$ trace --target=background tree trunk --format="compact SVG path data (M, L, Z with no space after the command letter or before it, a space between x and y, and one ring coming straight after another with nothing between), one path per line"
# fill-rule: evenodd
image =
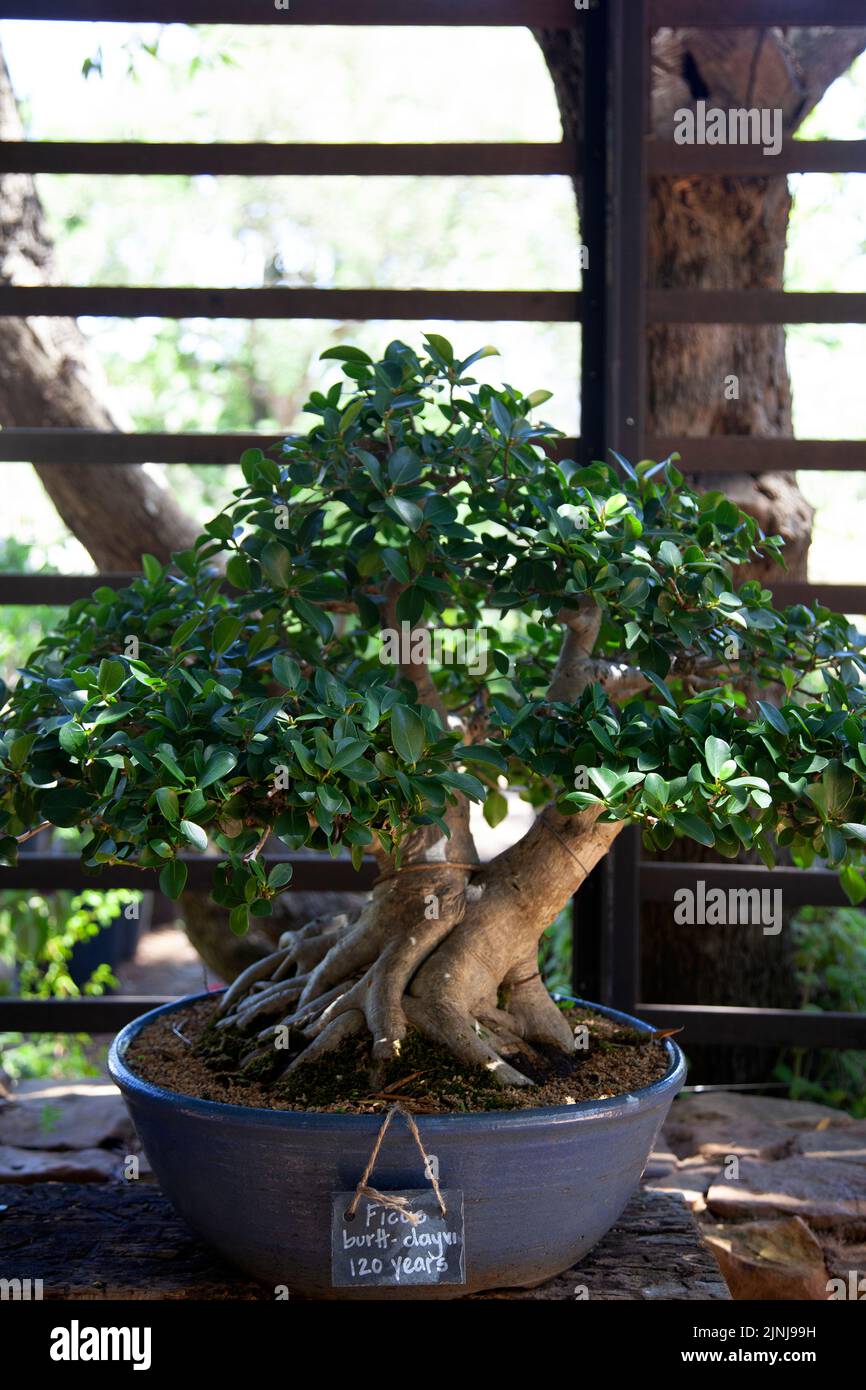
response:
M866 46L866 29L710 30L660 31L653 40L652 129L658 139L673 139L674 113L703 99L711 106L781 108L786 139ZM679 437L718 435L790 436L793 432L784 327L649 325L647 347L648 379L647 432ZM785 176L770 178L676 177L651 180L648 211L649 288L781 289L791 200ZM678 927L673 921L673 905L645 904L641 918L643 997L661 1002L796 1007L798 998L791 957L791 935L765 936L761 927ZM766 533L784 536L788 578L805 578L813 512L790 473L691 478L703 488L718 488L754 515ZM536 31L556 89L565 139L581 139L582 32ZM776 1054L748 1047L741 1049L690 1049L693 1079L764 1078L771 1073ZM719 858L691 841L681 840L658 859L698 862ZM742 577L779 578L779 568L760 564L743 569ZM725 400L725 377L738 377L739 399Z
M65 524L90 554L98 568L108 571L138 570L143 550L167 561L173 551L189 547L200 529L179 509L170 492L138 465L102 466L84 462L36 466L36 472ZM90 360L87 345L75 322L67 319L0 317L0 423L3 427L113 429L120 427L104 404L105 386ZM7 284L49 284L53 275L51 243L33 178L22 173L0 176L0 282ZM7 68L0 53L0 140L18 140L24 136Z

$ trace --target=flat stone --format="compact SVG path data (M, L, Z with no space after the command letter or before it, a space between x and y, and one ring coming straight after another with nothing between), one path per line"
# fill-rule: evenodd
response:
M857 1301L866 1301L866 1243L844 1244L826 1236L823 1243L825 1259L831 1278L843 1280L843 1289L834 1289L831 1293L831 1298L835 1301L847 1300L856 1297Z
M797 1216L773 1221L753 1221L736 1224L722 1224L704 1228L703 1235L715 1255L733 1297L739 1300L827 1300L829 1274L821 1244L803 1220Z
M118 1156L104 1149L92 1148L59 1152L0 1145L0 1182L17 1183L60 1182L104 1182L119 1176L120 1161Z
M109 1083L102 1082L92 1086L76 1083L38 1083L17 1088L11 1101L0 1108L0 1144L39 1150L88 1149L109 1145L130 1147L134 1142L134 1130L119 1090Z
M747 1158L740 1159L738 1179L727 1179L721 1174L709 1189L706 1198L708 1208L715 1216L728 1219L800 1215L815 1230L848 1228L852 1237L866 1231L866 1176L861 1165L835 1159L831 1162L819 1162L807 1156L797 1155L776 1162Z
M720 1166L696 1158L678 1162L675 1167L657 1177L652 1177L645 1181L646 1188L651 1191L677 1193L687 1202L693 1213L700 1214L706 1210L706 1194L720 1174Z
M795 1138L795 1152L807 1156L814 1161L832 1160L859 1164L866 1166L866 1123L856 1122L842 1128L831 1128L798 1133Z
M651 1153L643 1173L643 1180L661 1177L669 1173L677 1167L678 1161L676 1155L668 1151L660 1150Z
M796 1151L796 1134L823 1128L846 1128L857 1123L843 1112L809 1102L797 1102L730 1091L690 1094L675 1101L662 1132L664 1143L680 1158L700 1154L706 1157L732 1155L762 1158L783 1158Z

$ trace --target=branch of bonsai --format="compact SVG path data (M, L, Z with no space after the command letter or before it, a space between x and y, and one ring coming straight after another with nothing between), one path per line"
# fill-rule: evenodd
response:
M409 636L409 661L400 663L398 667L401 674L413 683L420 703L437 710L444 730L448 728L448 711L435 685L426 662L411 660L414 633L427 630L421 627L412 627ZM385 587L385 602L382 615L382 629L388 628L396 632L401 630L396 611L397 601L404 586L392 578Z
M22 844L39 834L44 830L52 828L51 823L47 821L21 835L16 837L17 843Z

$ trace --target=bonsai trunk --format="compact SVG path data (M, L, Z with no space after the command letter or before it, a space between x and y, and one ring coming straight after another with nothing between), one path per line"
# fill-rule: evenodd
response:
M464 803L449 815L451 838L446 840L435 827L421 829L405 844L399 869L381 857L381 876L358 916L320 919L282 938L279 951L238 978L223 999L221 1027L235 1026L250 1035L251 1046L244 1063L272 1055L277 1029L301 1029L306 1044L286 1070L316 1059L366 1027L371 1036L374 1064L398 1057L408 1025L447 1047L462 1064L489 1068L503 1085L530 1085L519 1064L537 1043L570 1052L575 1048L571 1029L542 983L538 967L539 937L609 848L621 826L597 823L593 812L562 818L549 807L521 840L484 866L478 865Z

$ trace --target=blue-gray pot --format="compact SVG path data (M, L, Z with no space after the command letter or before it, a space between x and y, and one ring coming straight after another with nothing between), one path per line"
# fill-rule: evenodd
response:
M554 1107L417 1117L424 1148L437 1159L441 1187L464 1192L466 1284L337 1289L331 1283L331 1196L356 1188L383 1120L380 1116L266 1110L196 1099L165 1090L135 1076L124 1061L130 1042L156 1018L194 1002L185 998L138 1018L119 1034L108 1057L111 1074L123 1093L148 1158L166 1196L195 1233L233 1264L268 1287L316 1298L352 1297L421 1298L452 1297L493 1288L535 1285L570 1267L598 1242L618 1218L637 1185L661 1125L685 1077L685 1062L675 1042L664 1042L670 1066L661 1079L624 1097ZM426 1187L419 1151L399 1116L391 1124L370 1182L380 1191ZM590 1005L618 1022L649 1032L649 1026L615 1010Z

